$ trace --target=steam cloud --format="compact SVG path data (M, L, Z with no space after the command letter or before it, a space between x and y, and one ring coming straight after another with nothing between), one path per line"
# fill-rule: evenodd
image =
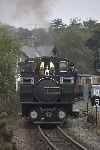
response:
M16 18L17 20L18 16L21 21L22 19L24 23L24 19L27 20L31 20L29 19L33 20L30 22L34 23L34 25L44 26L48 26L48 17L50 12L52 8L55 3L55 1L53 0L17 0L16 3L16 12L14 16L15 20Z
M0 21L4 23L5 23L19 27L20 26L31 28L35 26L37 24L39 26L45 27L48 26L48 17L49 19L51 15L52 17L53 10L55 7L55 6L59 0L0 0Z

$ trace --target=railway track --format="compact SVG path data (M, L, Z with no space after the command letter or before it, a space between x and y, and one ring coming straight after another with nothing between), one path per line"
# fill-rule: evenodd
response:
M67 132L66 134L61 127L57 126L55 130L52 130L44 129L39 126L38 125L38 129L45 142L48 143L48 144L51 148L53 150L67 150L65 149L70 150L89 150L83 146L79 143L73 139L68 135L67 136Z

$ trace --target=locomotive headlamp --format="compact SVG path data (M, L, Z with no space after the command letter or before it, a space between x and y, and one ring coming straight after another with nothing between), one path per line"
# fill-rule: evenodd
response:
M66 116L65 112L61 110L59 112L59 117L60 119L64 119Z
M34 110L30 113L30 115L32 119L36 119L38 117L38 113Z

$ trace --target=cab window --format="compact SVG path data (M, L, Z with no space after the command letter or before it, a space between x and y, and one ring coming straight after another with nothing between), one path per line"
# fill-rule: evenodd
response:
M59 70L60 72L65 71L67 71L67 65L66 61L60 61L59 66Z

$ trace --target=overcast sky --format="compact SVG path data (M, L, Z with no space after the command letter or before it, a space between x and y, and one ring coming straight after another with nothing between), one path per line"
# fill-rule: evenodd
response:
M0 22L6 23L17 27L21 26L31 28L35 26L36 24L39 26L47 26L49 20L56 18L61 18L66 22L64 23L68 23L70 18L78 17L82 19L85 19L92 18L96 20L100 21L100 0L0 0Z

